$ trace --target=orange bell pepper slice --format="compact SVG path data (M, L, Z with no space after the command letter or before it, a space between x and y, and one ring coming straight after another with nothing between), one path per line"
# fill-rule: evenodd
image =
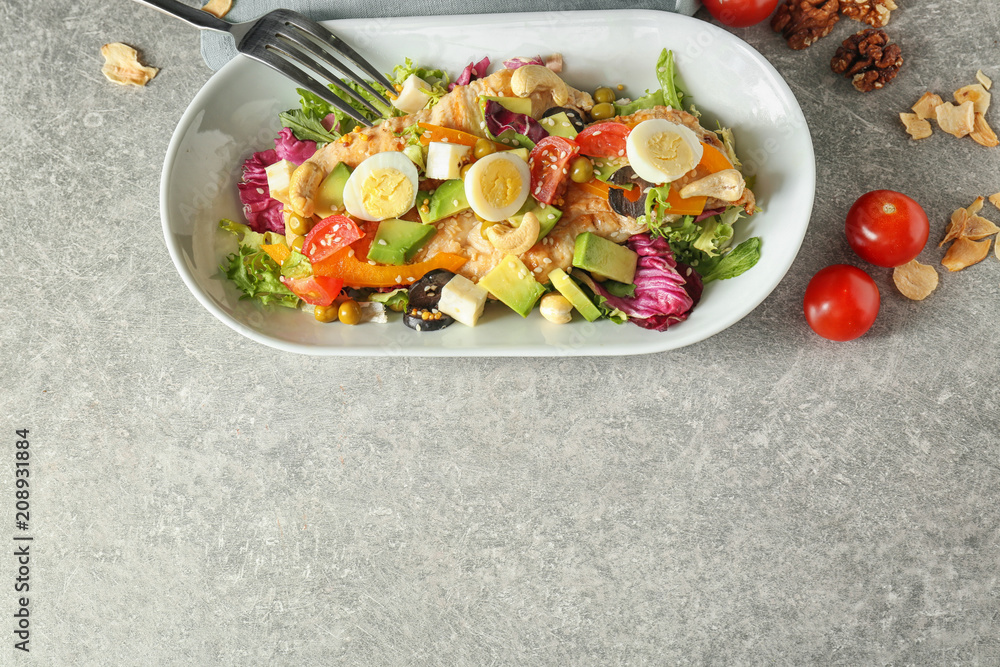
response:
M289 248L283 244L279 243L277 244L262 244L261 249L267 254L280 266L290 256L291 252Z
M668 193L667 202L670 206L665 212L674 215L699 215L704 212L705 206L708 198L704 196L698 196L685 199L681 198L677 189L671 188Z
M438 253L426 261L400 266L371 265L366 261L360 260L353 248L347 247L325 259L313 264L313 273L318 276L329 276L342 278L345 285L357 288L378 288L412 284L429 272L436 269L445 269L456 272L466 263L467 259L458 255L447 253Z
M726 155L710 144L703 143L703 155L699 165L709 171L709 173L714 173L728 169L732 169L734 167Z
M427 145L431 142L443 142L474 147L481 137L459 130L421 122L417 125L424 130L419 139L422 145ZM509 150L513 147L497 142L492 142L497 150Z
M577 183L573 182L573 185L588 193L602 198L603 199L608 200L610 189L609 185L595 178L587 182L581 183Z

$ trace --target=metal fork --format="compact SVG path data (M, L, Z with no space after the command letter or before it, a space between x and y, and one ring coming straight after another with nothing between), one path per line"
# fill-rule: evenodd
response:
M233 37L239 52L278 71L301 87L311 92L366 126L373 125L370 120L304 70L307 69L328 80L338 89L379 117L384 113L338 78L338 74L356 83L388 107L392 104L365 80L346 66L342 59L347 60L389 91L394 92L393 84L353 49L323 26L293 11L282 9L272 11L254 21L230 23L198 9L173 0L135 0L140 3L180 19L200 29L207 29L228 33Z

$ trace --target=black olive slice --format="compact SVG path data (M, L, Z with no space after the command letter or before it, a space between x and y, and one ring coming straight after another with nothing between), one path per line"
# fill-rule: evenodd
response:
M435 309L440 298L441 289L454 277L454 273L444 269L436 269L426 274L410 286L408 293L409 299L409 309L430 310Z
M405 325L419 332L428 332L441 330L454 323L454 319L449 316L439 312L435 312L436 308L432 310L422 310L410 307L403 315L403 321Z
M629 201L625 196L625 190L618 188L611 188L609 194L609 203L613 211L620 215L636 219L645 214L645 195L641 195L636 201ZM642 194L654 185L637 176L632 168L627 165L614 172L609 179L609 183L621 185L633 184L632 193L637 187Z
M567 107L551 107L542 114L543 118L562 112L566 113L567 116L574 128L578 133L583 131L585 129L586 125L581 115L577 110Z

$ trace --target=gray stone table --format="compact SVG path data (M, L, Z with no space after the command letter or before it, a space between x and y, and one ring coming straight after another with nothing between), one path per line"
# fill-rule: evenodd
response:
M763 53L787 79L805 111L817 150L818 189L810 230L790 273L768 299L743 321L707 341L675 352L631 358L489 359L310 358L278 352L242 339L198 305L171 267L158 222L157 182L168 140L186 105L211 74L200 58L197 34L183 24L124 0L60 3L6 0L0 4L0 167L2 400L0 610L4 665L182 665L1000 664L1000 454L998 368L1000 262L996 258L949 276L926 302L909 302L894 291L888 271L873 270L884 300L872 332L854 343L830 344L811 333L800 314L803 291L813 273L830 262L855 262L841 231L846 210L861 192L884 186L916 195L931 217L936 241L953 209L1000 189L1000 153L943 134L912 144L895 118L925 90L953 91L982 68L1000 81L1000 6L990 0L903 2L890 27L908 59L898 80L881 92L863 96L828 71L830 53L858 24L844 19L826 41L795 53L765 26L734 31ZM17 428L31 429L30 657L15 651L14 460ZM119 89L102 79L99 47L112 39L137 44L162 72L145 90ZM921 257L937 266L943 252L931 242Z

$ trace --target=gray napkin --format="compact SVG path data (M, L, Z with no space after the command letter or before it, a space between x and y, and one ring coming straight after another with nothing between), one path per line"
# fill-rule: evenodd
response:
M655 9L693 15L700 5L699 0L632 0L628 2L616 2L612 0L423 0L419 2L395 0L236 0L225 20L236 23L253 19L279 7L297 11L317 20L398 16L581 10L610 9ZM226 35L202 30L201 52L206 62L214 71L237 55L232 39Z

